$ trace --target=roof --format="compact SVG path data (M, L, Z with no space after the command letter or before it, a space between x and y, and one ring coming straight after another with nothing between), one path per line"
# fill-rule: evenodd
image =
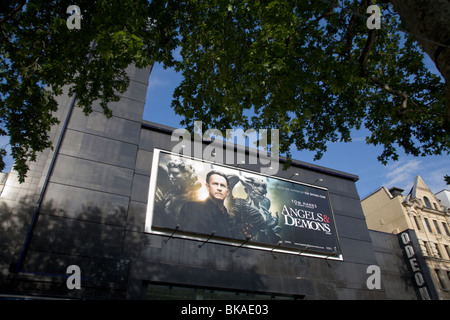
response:
M320 166L301 161L293 159L291 159L291 166L308 169L314 171L350 180L355 182L359 180L359 176L352 174L333 169ZM177 129L172 127L152 122L146 120L142 120L142 127L158 131L164 133L168 134L172 134L172 132ZM280 163L287 163L287 158L279 156ZM249 152L250 149L246 147L246 152Z

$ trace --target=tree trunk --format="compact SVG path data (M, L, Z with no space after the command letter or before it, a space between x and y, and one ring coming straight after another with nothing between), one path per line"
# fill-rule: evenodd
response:
M450 122L450 0L391 0L391 2L404 23L408 26L409 30L415 35L417 40L424 50L434 62L445 80L446 84L446 108L447 122Z

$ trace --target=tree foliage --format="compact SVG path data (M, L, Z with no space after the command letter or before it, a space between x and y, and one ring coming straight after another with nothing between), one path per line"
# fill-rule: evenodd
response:
M70 15L66 11L73 1L54 1L33 0L29 1L2 1L0 8L0 98L0 134L10 136L11 153L15 161L14 168L18 171L21 182L26 175L29 161L35 160L37 153L52 146L48 133L51 126L58 122L54 114L58 107L54 97L61 94L63 86L70 86L70 95L76 94L77 104L87 114L92 111L92 101L100 100L106 116L112 116L107 106L109 102L119 100L119 95L127 89L129 81L124 69L133 62L139 67L146 67L153 63L155 57L163 55L165 51L170 52L177 41L171 34L170 16L160 30L156 26L153 32L148 32L150 11L162 17L163 13L159 14L161 3L157 2L150 5L147 1L77 1L82 16L80 29L69 29L66 23Z
M366 8L374 1L326 0L263 0L241 1L236 0L180 1L170 0L76 1L82 12L81 29L67 29L67 8L73 1L4 1L0 6L1 57L0 62L0 135L9 135L16 169L22 181L26 174L28 161L35 159L36 153L51 146L48 136L49 128L58 121L54 116L57 106L54 97L62 92L63 86L70 86L70 94L76 94L78 104L89 114L93 100L100 100L106 115L111 116L107 103L118 99L118 95L126 90L129 83L124 69L131 63L143 68L158 61L181 72L183 80L175 90L172 105L176 113L184 117L182 124L192 131L194 119L203 121L203 126L223 130L231 127L280 129L280 151L289 158L291 147L315 151L318 159L326 152L326 142L351 141L351 130L366 127L371 133L366 142L385 146L378 159L383 162L398 158L397 148L413 155L441 154L449 151L449 120L446 113L444 80L429 71L423 62L424 52L408 29L389 2L377 3L382 10L382 25L380 29L368 29ZM180 50L181 59L176 59L175 50Z
M177 113L185 117L184 125L189 125L195 118L213 127L223 128L229 125L280 129L282 151L288 153L291 145L316 152L316 159L321 157L329 141L351 141L350 131L365 126L372 134L366 142L385 146L379 160L397 159L397 146L414 155L438 154L449 149L449 121L445 118L444 84L438 76L432 74L423 63L424 54L413 36L400 31L406 28L388 4L384 4L382 29L369 29L366 23L368 17L365 13L370 1L218 1L198 2L196 6L180 17L181 61L176 65L183 75L183 81L175 92L174 108Z

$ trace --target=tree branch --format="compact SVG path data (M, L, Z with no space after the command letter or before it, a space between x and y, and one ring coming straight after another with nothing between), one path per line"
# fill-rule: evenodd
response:
M390 94L397 96L403 99L402 106L403 111L406 110L408 101L408 95L400 91L393 89L387 84L381 81L373 76L368 74L366 67L368 58L371 50L375 41L375 36L376 30L372 28L369 32L367 40L365 45L362 51L359 59L360 71L360 75L363 77L367 77L377 86Z
M401 108L397 108L398 114L412 113L416 113L433 115L443 117L446 115L444 113L440 113L432 112L424 110L418 110L408 109L408 100L409 96L405 93L401 91L393 89L387 84L377 78L373 76L368 74L366 67L367 59L374 42L375 36L375 30L371 30L365 46L363 50L359 60L361 71L361 76L366 77L370 80L377 86L388 93L403 99L402 103ZM413 100L409 100L412 103L416 106L419 107Z
M345 38L346 38L346 42L343 50L341 54L345 56L344 61L348 61L349 59L350 54L349 54L351 50L354 36L355 26L356 23L360 15L360 12L363 7L367 7L365 1L362 1L358 7L357 7L356 11L352 16L349 22L349 24Z
M334 0L329 10L316 18L310 21L304 26L299 30L295 33L298 35L300 34L310 27L311 24L315 22L320 22L320 20L321 20L333 14L334 14L334 9L339 5L338 0Z
M450 129L450 51L447 45L450 33L450 25L444 21L448 21L448 13L450 9L450 2L447 0L430 0L426 1L418 0L390 0L395 10L409 30L407 31L402 31L414 36L423 49L434 62L436 66L445 80L446 85L445 100L446 114L445 118L446 124L446 128Z
M368 72L367 73L366 66L368 58L368 57L375 41L375 34L376 30L372 28L369 32L365 45L361 53L359 60L360 69L360 73L362 76L366 76Z
M392 89L388 84L384 83L375 77L370 75L369 78L369 79L379 87L385 91L391 94L399 97L403 99L402 106L403 109L407 109L408 95L400 91Z

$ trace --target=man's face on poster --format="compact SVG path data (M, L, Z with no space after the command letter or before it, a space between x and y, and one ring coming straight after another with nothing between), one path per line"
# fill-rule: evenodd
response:
M206 189L208 190L210 197L219 200L224 200L227 196L229 193L227 182L225 178L221 176L216 174L212 174L209 179L209 183L206 183Z

